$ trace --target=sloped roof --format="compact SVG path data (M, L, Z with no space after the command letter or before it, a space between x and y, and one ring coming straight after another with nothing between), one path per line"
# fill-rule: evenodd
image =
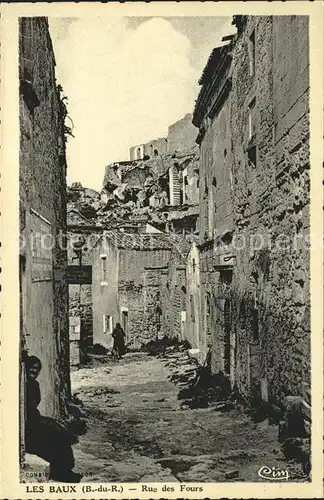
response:
M119 231L110 231L104 232L103 237L107 239L113 245L119 249L138 250L147 250L145 251L156 250L171 249L173 245L168 235L161 233L149 233L151 234L143 233L126 233Z

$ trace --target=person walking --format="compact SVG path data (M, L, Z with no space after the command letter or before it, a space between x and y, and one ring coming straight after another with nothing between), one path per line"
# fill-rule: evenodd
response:
M113 348L113 352L115 352L116 353L118 358L121 359L122 357L126 352L125 340L125 336L126 336L124 331L120 324L121 323L117 323L113 331L112 336L114 340Z

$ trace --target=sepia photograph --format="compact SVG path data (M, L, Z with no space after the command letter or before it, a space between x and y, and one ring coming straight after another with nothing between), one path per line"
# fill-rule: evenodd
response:
M311 127L310 16L239 13L226 15L19 16L17 20L18 51L16 65L19 105L19 259L19 371L18 480L28 493L76 493L107 495L136 494L138 498L164 498L173 493L182 498L203 498L205 483L257 483L265 485L313 482L312 438L311 211ZM128 493L123 483L138 483ZM69 485L88 483L80 491Z

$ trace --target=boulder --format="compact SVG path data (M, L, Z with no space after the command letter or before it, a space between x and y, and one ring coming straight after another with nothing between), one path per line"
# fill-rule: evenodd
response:
M284 421L284 425L281 426L282 430L287 438L291 437L295 437L304 438L309 436L309 425L311 418L311 408L305 401L302 397L298 396L287 396L284 402L285 412Z

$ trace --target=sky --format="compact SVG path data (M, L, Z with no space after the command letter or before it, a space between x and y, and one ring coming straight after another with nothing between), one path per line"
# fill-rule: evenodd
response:
M187 113L192 112L199 89L198 80L213 48L221 44L221 37L235 31L229 17L173 17L166 18L89 17L85 18L49 18L50 29L56 60L56 81L61 84L68 99L69 125L73 124L73 138L69 138L67 149L68 171L68 184L78 181L84 186L101 191L105 166L110 163L129 159L129 148L134 145L147 142L152 139L167 136L168 126L180 119Z

